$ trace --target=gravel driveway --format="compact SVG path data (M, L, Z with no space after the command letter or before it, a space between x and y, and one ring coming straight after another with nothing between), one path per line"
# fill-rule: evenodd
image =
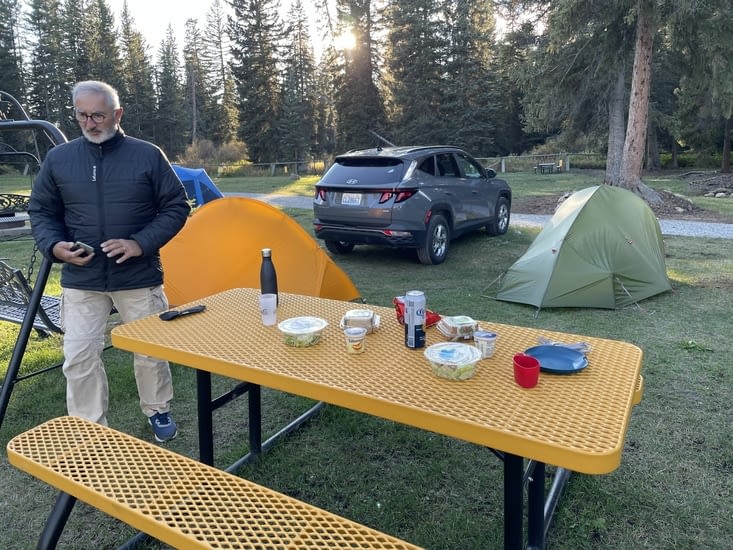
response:
M660 226L663 234L671 236L684 236L714 238L733 238L733 224L700 222L676 220L660 220ZM239 193L227 193L228 196L243 196L260 200L277 206L295 208L312 209L312 199L309 197L272 194ZM548 215L520 214L512 212L511 217L511 225L525 227L541 227L552 217Z

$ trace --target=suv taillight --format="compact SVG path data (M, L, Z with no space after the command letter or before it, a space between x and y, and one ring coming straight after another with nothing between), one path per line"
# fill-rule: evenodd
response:
M394 197L395 204L402 202L408 199L414 195L418 191L414 190L407 190L395 192L390 190L391 191L382 191L379 200L379 205L387 202Z
M408 199L414 195L417 191L417 190L412 190L399 191L396 195L395 199L395 203L399 203L404 201Z
M322 188L316 188L315 194L315 198L321 201L325 201L327 196L327 194L326 189Z

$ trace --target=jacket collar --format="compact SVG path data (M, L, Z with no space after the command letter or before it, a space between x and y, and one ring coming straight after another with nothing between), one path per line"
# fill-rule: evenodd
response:
M125 138L125 134L122 128L118 127L117 131L112 137L105 141L99 144L90 141L83 137L87 143L87 145L97 151L101 150L104 153L111 150L116 148L123 142Z

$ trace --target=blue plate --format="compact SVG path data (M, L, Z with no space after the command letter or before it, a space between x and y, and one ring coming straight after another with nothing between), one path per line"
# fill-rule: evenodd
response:
M523 353L535 357L540 363L540 370L546 372L562 374L566 374L579 371L587 367L588 363L587 359L584 354L570 348L558 345L540 345L528 349Z

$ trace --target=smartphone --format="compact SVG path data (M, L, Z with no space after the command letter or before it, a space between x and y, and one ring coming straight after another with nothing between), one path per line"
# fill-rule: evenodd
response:
M94 248L91 246L85 243L80 241L76 241L72 247L72 250L76 250L80 248L84 250L87 254L91 254L94 253Z

